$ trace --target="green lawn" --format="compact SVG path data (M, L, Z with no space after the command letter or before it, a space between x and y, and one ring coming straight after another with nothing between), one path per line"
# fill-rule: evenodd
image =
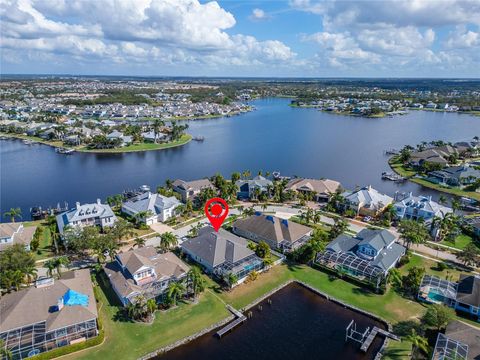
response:
M112 359L116 360L125 359L135 359L139 357L194 333L227 317L229 314L224 305L216 296L209 292L204 293L197 304L184 303L166 312L157 312L155 321L152 325L133 323L122 319L118 315L119 309L117 305L115 295L110 286L102 285L100 301L102 308L100 312L107 340L101 345L75 354L67 355L67 359L96 359L103 360Z
M185 144L192 140L192 136L188 134L183 134L179 140L163 143L158 144L154 143L138 143L119 148L107 149L89 149L86 147L76 150L82 152L105 153L113 153L136 152L143 151L158 150L180 146Z
M461 234L456 237L454 242L453 242L446 240L441 241L440 244L456 248L456 249L463 250L468 244L472 243L473 239L469 236L465 234ZM479 244L474 242L475 245L480 248Z
M468 191L453 187L448 187L433 183L427 180L413 177L416 173L415 171L410 169L406 169L403 165L396 160L396 157L392 157L389 162L389 164L393 171L404 177L408 177L410 181L417 183L426 187L434 189L438 191L443 192L462 197L469 197L474 199L480 201L480 193L472 191Z
M304 265L293 265L283 264L271 268L268 272L260 274L259 278L252 282L243 284L230 291L223 291L217 283L207 277L208 288L202 295L198 304L185 303L167 312L157 312L157 317L152 325L137 324L123 320L118 316L119 308L116 304L114 295L110 287L103 284L99 300L102 305L100 315L104 325L106 337L105 343L97 347L67 356L71 359L133 359L194 333L225 318L228 314L223 302L228 303L239 309L243 308L266 293L290 280L298 280L306 283L333 297L377 315L393 324L408 320L418 320L426 310L426 306L418 302L405 299L390 289L383 295L374 294L361 287L339 279L331 280L328 275L320 271ZM410 343L390 341L386 353L386 359L407 359L410 352ZM445 277L447 271L455 278L458 272L449 269L442 272L436 270L433 262L414 256L411 262L401 270L405 273L411 266L423 266L429 272Z
M37 137L18 134L0 133L3 136L11 137L15 138L32 140L43 144L55 147L62 147L75 149L75 150L80 152L103 153L113 153L136 152L143 151L158 150L180 146L186 144L192 140L192 136L188 134L183 134L179 140L174 141L166 143L157 144L153 143L138 143L123 147L119 148L107 149L90 149L85 146L70 146L66 145L61 141L47 141Z
M50 235L50 231L44 220L34 221L24 222L24 226L28 227L29 226L35 226L43 228L43 232L40 241L39 247L37 251L33 252L36 261L40 260L54 256L52 245L52 240Z

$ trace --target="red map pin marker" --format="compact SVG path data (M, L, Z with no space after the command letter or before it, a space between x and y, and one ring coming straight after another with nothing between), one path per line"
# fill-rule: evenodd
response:
M227 202L221 198L217 197L211 199L206 202L204 210L206 215L216 232L219 230L223 222L228 214L229 208Z

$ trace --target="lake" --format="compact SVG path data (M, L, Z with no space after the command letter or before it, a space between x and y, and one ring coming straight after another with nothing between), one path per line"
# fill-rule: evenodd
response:
M383 343L383 339L377 336L366 354L359 350L360 344L351 341L345 342L345 329L352 320L356 320L357 330L363 332L366 328L376 326L386 330L385 325L373 319L327 300L299 284L293 283L271 295L272 304L270 305L265 301L261 303L262 311L256 306L252 309L253 317L220 339L215 334L217 330L211 332L156 358L158 360L177 360L184 359L207 360L217 360L274 359L278 360L313 359L343 359L348 360L373 359Z
M219 172L229 177L232 172L248 170L255 174L259 171L280 171L282 175L337 179L346 188L371 184L376 188L391 195L397 190L436 195L435 192L412 183L397 184L380 179L382 171L388 170L387 157L383 155L384 150L421 142L441 139L453 142L470 139L475 135L480 135L480 117L462 114L424 111L411 111L407 115L383 118L365 118L330 114L313 109L289 108L289 99L272 98L254 101L255 111L238 116L207 120L189 121L191 134L205 136L205 142L191 142L181 147L158 151L118 154L101 154L79 153L69 156L57 154L52 147L41 145L28 146L17 140L0 140L0 207L2 212L12 207L21 207L26 219L30 207L40 205L45 208L67 201L72 207L76 201L89 202L145 184L155 187L168 179L182 178L188 180L208 176Z

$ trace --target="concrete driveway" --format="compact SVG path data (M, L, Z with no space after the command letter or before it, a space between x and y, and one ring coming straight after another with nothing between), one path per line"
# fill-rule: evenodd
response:
M174 232L174 229L169 226L162 223L155 223L150 225L150 228L157 233L161 235L162 234L168 232Z

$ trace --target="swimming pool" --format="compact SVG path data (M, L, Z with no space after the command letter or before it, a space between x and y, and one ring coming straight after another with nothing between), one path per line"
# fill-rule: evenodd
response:
M433 301L443 303L445 298L444 297L444 296L435 292L431 290L428 293L428 298Z

